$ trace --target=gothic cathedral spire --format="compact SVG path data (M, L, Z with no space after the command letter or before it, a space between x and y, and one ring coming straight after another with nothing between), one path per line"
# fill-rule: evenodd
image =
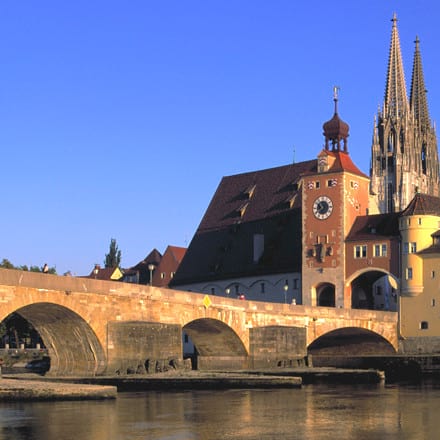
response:
M399 36L397 28L397 19L395 13L391 22L393 22L387 74L384 107L384 114L389 117L396 118L402 117L408 112L408 103L401 50Z
M418 37L416 41L411 86L410 102L407 97L396 15L393 16L393 22L384 102L383 107L375 118L375 126L373 138L370 173L371 181L371 191L376 204L376 208L380 213L395 212L405 209L416 193L420 192L439 196L439 165L436 134L430 122Z

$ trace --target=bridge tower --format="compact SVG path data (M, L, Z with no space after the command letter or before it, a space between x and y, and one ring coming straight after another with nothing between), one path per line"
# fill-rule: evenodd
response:
M316 172L310 172L303 175L302 190L302 247L303 251L302 266L303 304L307 305L351 308L350 293L345 293L346 265L344 242L357 216L367 214L369 187L369 178L357 168L349 156L348 147L349 126L338 116L338 88L334 87L334 116L323 125L325 141L324 149L318 154Z

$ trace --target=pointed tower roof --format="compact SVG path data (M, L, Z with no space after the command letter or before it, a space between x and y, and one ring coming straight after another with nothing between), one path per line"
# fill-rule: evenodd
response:
M411 87L410 102L410 108L419 124L419 126L429 126L430 122L425 85L419 45L420 41L416 36L415 45L415 51L414 55Z
M397 18L395 13L392 20L393 21L389 58L386 84L384 108L385 116L394 117L400 117L406 113L409 107L406 89L403 65L400 44L399 36L397 28Z
M325 149L328 150L330 141L332 145L332 151L339 151L341 148L340 142L343 141L343 150L347 153L347 139L349 135L349 125L340 119L338 113L338 109L337 105L338 101L338 92L339 88L335 86L334 89L334 115L330 120L323 124L323 128L325 139Z

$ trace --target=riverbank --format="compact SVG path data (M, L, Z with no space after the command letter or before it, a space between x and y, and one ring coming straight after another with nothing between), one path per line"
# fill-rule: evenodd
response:
M199 371L178 371L149 375L105 376L91 377L61 377L41 376L34 374L27 374L5 375L0 380L0 401L11 400L86 400L109 399L116 398L117 392L132 391L167 390L165 391L186 390L252 389L261 388L273 389L280 388L301 388L303 384L320 383L345 384L378 383L384 380L384 374L377 370L351 370L331 368L309 368L299 369L292 369L228 372L220 371L203 372Z
M117 395L117 388L114 386L105 386L60 382L54 382L35 377L30 378L16 377L12 378L8 377L0 378L0 401L46 401L69 400L92 400L115 399Z

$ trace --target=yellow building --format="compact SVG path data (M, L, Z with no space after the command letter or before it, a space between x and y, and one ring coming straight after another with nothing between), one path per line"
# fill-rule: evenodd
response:
M422 194L417 194L401 215L399 226L401 237L401 275L400 298L400 334L405 351L411 351L426 352L428 341L431 352L437 344L432 338L440 335L440 198Z

